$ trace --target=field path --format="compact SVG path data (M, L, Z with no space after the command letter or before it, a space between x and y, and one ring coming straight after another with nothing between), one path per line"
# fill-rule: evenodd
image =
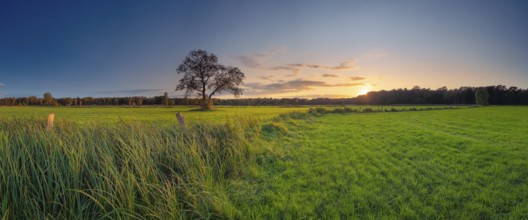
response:
M486 108L411 112L359 114L329 114L289 126L289 134L275 142L277 150L270 155L263 155L262 170L244 183L239 183L234 201L245 216L253 218L284 218L288 219L311 218L397 218L423 219L440 218L466 218L475 219L504 217L517 219L528 218L528 147L528 109L524 107L490 107Z

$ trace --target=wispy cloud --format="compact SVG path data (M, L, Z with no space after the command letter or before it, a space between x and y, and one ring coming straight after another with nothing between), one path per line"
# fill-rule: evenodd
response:
M340 77L338 75L334 74L322 74L323 77L334 78Z
M1 82L0 83L0 87L6 86L6 84Z
M367 78L365 77L357 76L353 76L349 78L353 81L359 81L364 80Z
M326 65L316 64L298 63L288 64L281 66L271 67L274 68L279 68L277 69L284 68L311 68L316 69L337 70L353 70L357 69L357 67L354 59L350 58L342 62L338 65L334 66L330 66Z
M291 73L285 76L287 77L291 77L296 76L300 74L301 70L300 68L293 68L295 69L291 69Z
M111 90L101 91L97 91L94 93L105 94L117 94L134 95L140 95L148 93L160 92L164 91L160 89L134 89L132 90Z
M269 58L271 56L275 54L278 54L287 52L287 48L283 46L277 46L270 48L257 53L247 55L243 55L236 57L242 64L248 67L266 69L265 64L265 63Z
M334 66L330 65L326 65L314 63L289 63L278 65L267 65L266 62L272 55L280 53L284 53L287 49L282 48L278 49L272 49L252 54L240 56L236 57L242 64L248 67L253 68L266 70L285 71L289 71L291 74L285 75L290 77L298 75L303 69L318 69L335 71L354 70L360 69L359 68L356 63L356 60L352 58L347 59L338 64Z
M289 97L293 98L304 98L308 99L325 98L349 98L352 96L340 94L312 94L310 95L306 95L292 96Z
M268 75L259 77L261 79L269 81L273 81L274 75Z
M268 55L264 53L257 53L255 54L238 56L237 59L244 65L248 67L255 68L260 68L265 64L263 63L268 57Z
M260 83L250 83L246 84L247 89L252 91L250 92L259 93L266 93L271 92L275 93L296 92L304 91L308 90L312 90L317 87L342 87L361 86L365 84L361 83L353 83L331 84L327 83L323 81L316 81L308 80L298 79L294 80L282 82L278 82L266 84Z
M295 76L299 74L304 68L316 69L329 70L336 71L351 70L355 70L359 69L354 59L348 59L338 64L340 65L333 66L317 64L303 63L294 63L275 66L268 67L264 67L263 69L274 70L284 70L291 71L291 72L288 76Z

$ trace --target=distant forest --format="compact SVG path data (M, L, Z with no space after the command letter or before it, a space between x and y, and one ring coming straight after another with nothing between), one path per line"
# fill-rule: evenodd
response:
M362 95L354 98L317 98L313 99L291 98L251 98L229 99L213 99L215 105L246 106L257 106L261 105L265 106L290 105L467 105L476 104L477 101L476 96L477 91L484 88L487 93L487 100L490 105L528 105L528 89L520 89L516 87L508 87L501 85L496 86L476 87L461 87L457 89L448 89L444 87L434 90L423 88L416 86L411 89L395 89L388 91L383 90L370 92L366 95ZM176 105L199 105L200 100L196 98L170 98L166 92L163 96L147 97L140 96L126 97L115 97L95 98L91 97L75 98L68 97L64 98L54 98L50 92L44 94L42 98L34 96L17 98L13 97L0 98L0 106L93 106L95 105L106 106L112 105L117 106L132 106L155 105L167 106Z

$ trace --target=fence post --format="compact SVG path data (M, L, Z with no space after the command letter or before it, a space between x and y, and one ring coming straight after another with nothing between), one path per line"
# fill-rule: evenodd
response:
M54 113L50 113L48 116L47 121L46 130L49 131L53 128L54 120Z
M176 115L178 122L178 123L180 126L185 127L185 123L183 115L179 112L178 111Z

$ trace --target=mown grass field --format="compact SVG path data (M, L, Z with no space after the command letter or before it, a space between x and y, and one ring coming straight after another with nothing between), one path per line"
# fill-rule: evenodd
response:
M0 191L0 216L7 219L28 218L134 218L165 219L183 218L318 219L352 218L363 219L397 218L412 219L528 219L528 120L528 107L491 107L399 112L308 114L306 108L254 107L223 107L211 112L194 111L187 107L161 108L17 108L0 108ZM45 132L43 120L50 111L60 119L52 132ZM201 122L186 128L177 127L174 113L183 112L187 120ZM292 111L305 113L293 113L277 116Z
M497 218L518 219L528 219L528 107L486 107L482 108L412 112L352 114L329 114L307 120L286 122L287 134L274 141L276 151L267 156L268 160L263 160L261 172L239 183L243 193L234 193L242 210L248 217L263 218L324 218L329 219L344 218L373 219L392 218L415 219L493 219Z

